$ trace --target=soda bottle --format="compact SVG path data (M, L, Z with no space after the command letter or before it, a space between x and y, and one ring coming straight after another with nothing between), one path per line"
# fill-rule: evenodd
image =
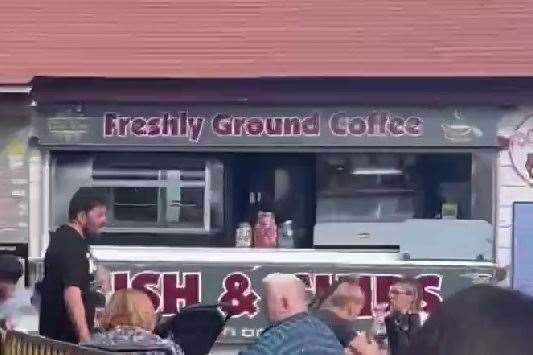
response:
M274 216L272 212L268 212L258 211L258 219L253 231L254 247L263 248L276 248L278 244L277 229Z

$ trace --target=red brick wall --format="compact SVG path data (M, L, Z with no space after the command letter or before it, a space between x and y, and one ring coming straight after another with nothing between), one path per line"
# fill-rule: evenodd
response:
M137 77L246 77L269 76L494 76L511 75L524 76L533 75L533 0L377 0L367 1L345 0L70 0L0 0L0 83L28 82L35 75Z

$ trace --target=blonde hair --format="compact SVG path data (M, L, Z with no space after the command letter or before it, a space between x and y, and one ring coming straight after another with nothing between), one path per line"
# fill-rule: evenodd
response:
M105 309L101 323L105 330L109 330L119 326L134 327L139 327L151 332L155 327L156 320L154 307L149 297L143 292L132 289L124 289L115 292Z

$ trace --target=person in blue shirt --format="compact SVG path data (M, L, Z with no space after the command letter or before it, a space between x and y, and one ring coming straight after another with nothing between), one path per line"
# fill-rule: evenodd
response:
M238 354L243 355L290 355L294 354L309 355L340 355L346 353L334 333L327 325L307 311L307 304L305 286L302 281L292 274L271 274L263 280L267 320L272 324L258 337L256 341L245 350Z

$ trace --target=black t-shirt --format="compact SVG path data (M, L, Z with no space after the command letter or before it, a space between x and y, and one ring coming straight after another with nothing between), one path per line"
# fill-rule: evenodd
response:
M408 350L412 338L421 326L421 322L420 315L416 313L414 314L403 314L396 312L386 317L385 320L387 331L387 335L389 339L390 354L392 355L405 354Z
M89 252L89 244L80 236L78 232L69 226L64 225L55 232L50 233L50 243L45 255L45 276L41 286L41 300L39 334L53 339L76 343L78 342L77 336L66 309L64 298L64 290L70 286L75 286L80 288L85 309L89 330L92 330L94 321L94 306L91 301L90 292L90 286L93 278L90 273Z
M355 337L356 337L357 333L354 321L343 319L338 316L333 312L325 309L315 310L312 314L319 319L329 327L335 334L337 338L343 347L346 348Z

